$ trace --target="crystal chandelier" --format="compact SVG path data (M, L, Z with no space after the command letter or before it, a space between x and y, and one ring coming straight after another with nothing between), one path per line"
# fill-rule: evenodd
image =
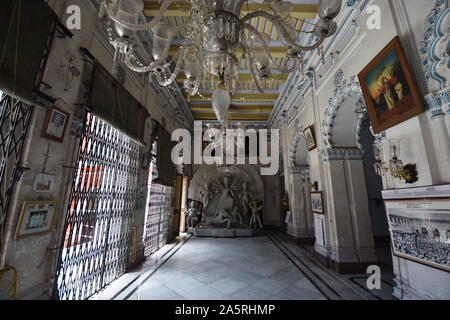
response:
M162 86L168 86L176 81L178 75L182 70L186 76L183 85L187 92L192 96L198 93L199 89L207 87L214 83L214 92L212 98L212 105L218 119L223 124L231 102L231 97L237 90L239 67L238 50L242 51L247 60L254 84L259 92L264 92L264 82L270 77L274 68L283 73L290 73L303 63L302 58L303 52L318 49L325 39L333 35L338 28L334 19L338 14L342 5L342 0L320 0L318 13L319 19L312 32L316 35L316 42L308 47L296 43L299 32L295 29L293 19L291 15L292 3L288 1L272 0L265 0L263 5L268 9L256 11L243 15L241 9L248 0L164 0L158 12L150 22L138 23L144 9L144 0L103 0L98 14L102 18L106 16L113 21L118 37L112 41L115 51L113 73L117 67L118 62L122 62L133 71L141 73L149 73ZM279 65L271 55L269 47L270 37L252 26L251 20L262 16L275 26L283 44L288 48L283 64ZM145 66L135 61L133 38L136 32L150 30L153 36L152 61ZM162 22L162 17L169 7L176 2L188 2L191 7L187 23L178 27ZM186 29L186 35L175 57L169 57L169 52L173 39L182 29Z

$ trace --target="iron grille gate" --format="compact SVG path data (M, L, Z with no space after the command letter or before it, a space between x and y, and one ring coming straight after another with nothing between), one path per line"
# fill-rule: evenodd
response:
M26 136L31 117L33 106L24 103L8 95L4 94L0 90L0 144L1 156L0 179L0 241L2 239L10 202L11 197L14 189L15 184L19 179L23 171L21 167L21 158L23 146Z
M88 298L125 272L128 258L134 211L137 193L137 179L141 147L126 136L92 114L88 114L77 160L77 166L74 178L66 221L65 234L56 280L56 298L63 300L80 300Z
M145 250L144 253L145 259L157 251L167 243L169 228L169 219L171 206L172 192L172 188L160 185L153 182L158 176L157 159L158 141L157 136L152 146L152 158L150 166L149 179L149 204L146 209L144 237L143 241Z
M152 184L150 190L150 202L146 218L144 238L145 253L145 257L147 257L154 253L167 243L169 228L169 220L172 195L172 188L156 184Z

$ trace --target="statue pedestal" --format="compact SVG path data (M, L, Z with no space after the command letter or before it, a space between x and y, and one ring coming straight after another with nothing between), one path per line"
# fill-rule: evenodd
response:
M257 230L253 229L245 228L234 228L226 229L228 228L202 227L196 227L194 228L189 228L188 232L195 236L200 237L210 237L223 238L246 237L253 237L257 235Z

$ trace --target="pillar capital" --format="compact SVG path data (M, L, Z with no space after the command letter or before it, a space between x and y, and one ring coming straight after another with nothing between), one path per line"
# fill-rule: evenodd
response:
M309 177L309 172L310 168L309 165L295 165L290 167L289 168L289 173L293 175L303 175L301 176L308 175Z
M450 114L450 86L437 92L429 94L425 96L425 106L427 110L430 115L431 120L435 120L442 119L447 115L445 114Z
M330 161L351 160L362 160L363 156L363 152L360 150L356 148L351 148L347 149L326 149L321 151L320 154L322 161Z

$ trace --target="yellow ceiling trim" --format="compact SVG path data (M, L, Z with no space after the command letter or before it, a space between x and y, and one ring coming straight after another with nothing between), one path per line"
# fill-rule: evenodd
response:
M263 106L259 105L231 105L230 110L238 112L246 111L255 112L270 112L272 111L274 106L272 105ZM212 111L212 107L209 105L202 105L194 104L190 106L191 111Z
M238 84L246 83L253 83L254 81L252 77L251 73L239 73ZM268 81L280 81L284 82L287 81L289 74L272 74ZM185 79L185 74L182 72L180 72L177 77L176 80L178 82L183 82Z
M306 19L311 19L315 18L318 9L318 5L310 4L293 4L292 15L293 18ZM190 15L190 10L191 6L187 3L172 4L163 16L182 16L186 17ZM145 3L144 12L146 16L155 16L159 10L161 4L157 1L146 1ZM245 14L259 10L270 11L267 7L262 4L258 3L249 3L244 5L241 12L245 15Z
M261 121L265 121L269 120L270 114L233 114L231 118L232 118L233 121L244 120ZM215 114L197 113L193 113L194 118L197 120L217 120L217 118Z
M242 93L244 94L236 94L232 96L232 101L241 102L263 101L276 101L278 97L279 94L261 93L263 94L255 93L248 94ZM194 95L196 96L190 97L189 101L193 102L198 101L205 101L198 95ZM201 95L208 100L206 101L210 101L212 95L211 93L206 93Z
M284 58L288 49L287 47L281 46L276 46L272 47L269 47L271 54L273 58ZM178 55L180 46L176 45L172 45L169 50L169 55L174 56ZM238 49L237 52L237 58L241 58L243 53L242 49Z

